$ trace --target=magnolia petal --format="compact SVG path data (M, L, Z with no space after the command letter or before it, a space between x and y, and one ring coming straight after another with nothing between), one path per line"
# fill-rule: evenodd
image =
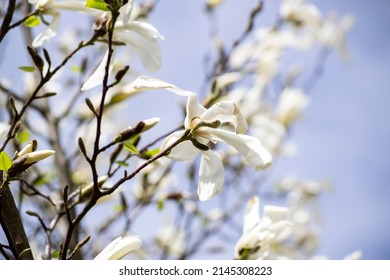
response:
M191 142L192 141L184 141L179 144L173 148L170 152L167 157L172 159L174 160L181 161L190 160L194 159L199 152L199 150L194 147ZM184 130L180 130L169 135L163 142L160 148L160 151L163 151L183 136L184 132Z
M135 81L128 85L129 89L132 88L137 92L141 91L154 90L166 89L167 90L181 96L187 96L191 94L191 92L187 91L184 90L174 85L159 79L154 78L146 75L140 75Z
M288 214L289 212L288 208L270 205L265 205L264 208L264 214L263 214L265 219L269 219L272 222L276 222L287 219Z
M260 224L260 200L258 196L254 196L248 203L244 214L243 227L243 233L247 233L251 231L259 222Z
M199 102L196 94L191 92L192 93L189 93L187 102L186 107L186 112L187 112L184 125L186 129L193 128L191 124L194 119L199 118L200 120L200 117L206 110Z
M129 0L127 4L122 7L121 6L120 12L120 16L122 16L122 21L125 25L130 20L131 14L133 10L133 0Z
M271 237L274 242L282 242L288 238L290 235L291 237L292 229L292 223L286 220L281 220L281 221L273 223L266 227L271 233L272 231L272 235Z
M39 47L43 45L49 41L49 40L55 36L59 26L60 18L60 14L58 13L54 13L56 14L52 14L52 20L48 27L33 40L32 45L34 48Z
M212 198L222 190L224 181L224 170L221 158L218 154L211 151L201 151L202 154L199 171L198 195L200 201L206 201Z
M133 31L139 34L143 37L149 39L161 39L163 40L164 38L154 26L148 23L139 21L132 21L122 26L117 28L117 32L119 30L127 32L129 32Z
M85 91L91 89L101 84L104 78L105 73L105 69L108 57L108 51L106 51L105 55L96 69L93 73L82 86L80 90ZM110 65L109 70L109 74L111 74L113 67L114 66Z
M130 252L136 250L140 248L142 244L142 242L139 236L131 236L123 237L121 236L112 241L105 249L95 257L95 260L120 260Z
M224 101L216 103L212 106L199 117L206 122L211 122L217 120L221 121L223 123L231 123L234 125L236 132L241 134L246 132L248 127L247 123L244 117L239 109L236 104L230 101Z
M145 69L151 72L156 72L160 68L161 64L161 50L157 39L153 38L147 38L142 35L136 32L129 32L124 30L122 31L118 30L114 35L114 39L120 41L124 42L130 49L136 53Z
M28 154L33 152L34 147L34 145L36 149L36 143L35 146L33 142L32 142L30 143L24 147L21 151L18 152L16 156L19 157L21 157Z
M55 1L50 6L51 9L64 10L76 11L95 16L99 16L99 15L103 14L103 12L99 10L86 7L84 1Z
M233 147L254 167L256 171L264 169L270 166L272 162L272 155L266 150L258 139L254 137L245 135L239 135L226 130L209 128L203 128L202 133L206 133L209 134L209 138L217 141L221 141L225 142Z

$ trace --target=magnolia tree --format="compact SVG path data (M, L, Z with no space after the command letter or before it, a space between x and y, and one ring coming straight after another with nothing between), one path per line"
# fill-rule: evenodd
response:
M210 20L213 51L206 64L203 92L188 91L185 84L176 85L158 78L156 72L161 66L160 42L165 38L148 20L159 7L159 1L94 0L78 1L35 0L23 1L2 2L0 40L5 56L16 56L12 46L3 47L5 43L15 32L22 31L21 49L28 55L23 65L3 65L3 69L17 73L11 78L0 77L0 86L0 252L3 259L119 259L123 257L141 259L187 259L223 257L233 259L314 259L320 228L317 199L327 187L324 183L288 176L271 185L267 180L280 157L292 156L292 147L288 140L292 128L309 102L308 94L320 76L329 53L336 51L347 61L345 34L352 24L351 16L324 15L313 3L302 0L285 0L280 2L279 14L272 26L258 26L258 19L264 12L264 1L253 1L253 8L247 11L246 25L233 43L223 42L214 21ZM164 104L164 112L157 114L146 101L142 109L129 110L134 100L152 90L158 95L175 96L177 103ZM316 56L315 67L308 71L284 59L299 53L299 57ZM213 19L224 0L209 0L204 3L205 18ZM159 128L158 123L176 109L183 110L171 128ZM88 23L68 26L72 18ZM360 258L360 253L356 252L346 258ZM150 117L136 118L141 111Z

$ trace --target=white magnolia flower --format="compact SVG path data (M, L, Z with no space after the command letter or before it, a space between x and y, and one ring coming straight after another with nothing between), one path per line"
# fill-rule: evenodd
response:
M128 48L139 57L145 69L151 72L157 71L161 66L161 52L159 43L159 39L163 40L164 38L154 26L146 22L133 20L132 18L133 4L132 6L133 1L129 1L129 3L122 7L120 11L121 12L120 16L115 25L115 29L113 39L119 42L125 43Z
M244 216L243 233L235 247L235 257L238 259L259 259L282 258L274 248L278 248L277 244L280 244L288 238L291 232L291 224L287 219L288 213L289 213L287 208L267 205L264 208L263 214L260 218L259 210L260 206L260 201L259 197L255 196L248 203Z
M159 39L164 39L164 38L155 27L148 23L141 21L132 20L133 1L130 1L120 9L120 15L115 24L113 39L116 42L125 44L129 48L131 52L135 54L139 57L144 68L151 72L157 71L161 66L161 51L159 43ZM81 89L84 91L92 88L101 84L105 73L105 66L107 62L108 53L107 51L96 69L83 85ZM111 73L114 65L111 63L109 71ZM101 17L107 17L110 15L105 13Z
M124 237L120 236L114 240L100 253L96 256L94 260L119 260L121 259L129 253L140 248L142 244L142 242L139 236L130 236Z
M61 10L66 10L77 11L96 16L102 13L97 10L92 9L85 7L85 1L66 1L44 0L29 0L28 3L35 5L36 10L40 11L41 14L51 16L52 19L47 28L34 39L32 43L32 47L40 47L56 35L57 31L59 27L60 19L60 14Z
M247 124L243 116L236 105L232 102L228 101L222 101L215 104L208 109L204 107L198 102L197 95L193 93L189 93L188 100L186 108L187 114L184 125L184 130L177 131L166 138L161 146L161 150L165 150L173 143L182 137L186 133L191 132L188 140L182 142L172 149L168 156L169 158L181 161L194 159L199 153L202 155L200 165L198 191L199 199L203 201L210 199L222 190L224 179L224 171L222 161L219 155L215 152L210 150L208 146L209 143L224 142L230 145L234 148L257 170L261 170L270 166L272 159L271 154L265 149L257 138L251 136L243 135L247 129ZM232 132L222 127L227 124L234 125L235 132Z
M198 101L197 95L192 92L183 90L175 86L164 81L145 76L141 76L132 83L130 92L133 94L137 92L150 90L165 89L174 93L188 98L186 109L187 113L184 124L184 130L177 131L167 137L162 144L160 151L164 150L182 137L187 133L187 139L176 146L170 152L168 157L177 161L193 160L199 153L202 155L200 165L198 191L199 199L203 201L210 199L222 190L224 179L224 170L221 158L216 152L210 150L208 146L209 143L225 142L234 148L257 170L261 170L270 166L272 161L272 156L263 146L257 138L242 134L247 131L247 123L244 117L236 105L230 101L222 101L215 104L208 109L201 105ZM225 125L233 125L235 131L233 132L224 128Z

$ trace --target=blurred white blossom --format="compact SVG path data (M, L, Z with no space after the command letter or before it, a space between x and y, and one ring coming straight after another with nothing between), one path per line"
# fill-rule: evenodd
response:
M331 13L324 21L321 27L316 34L318 42L329 48L334 48L346 62L349 60L349 55L347 49L346 38L346 34L348 30L352 27L354 22L354 18L350 15L345 15L339 20L334 13Z
M284 259L283 254L278 250L283 242L290 236L291 230L291 223L288 219L289 212L287 208L275 206L267 205L264 206L262 216L260 216L260 201L259 197L255 196L248 202L244 216L243 231L242 235L235 245L235 258L240 259Z
M157 245L161 247L165 251L170 253L177 257L184 253L186 249L186 235L185 231L177 227L170 223L165 223L165 225L161 228L157 234L156 239Z
M322 23L322 17L321 13L318 8L314 4L308 3L304 0L284 0L280 7L280 13L283 19L298 27L307 27L318 28Z
M287 126L296 120L300 115L303 109L308 106L309 100L307 96L301 90L293 88L285 88L280 95L277 106L275 110L276 117L283 125Z

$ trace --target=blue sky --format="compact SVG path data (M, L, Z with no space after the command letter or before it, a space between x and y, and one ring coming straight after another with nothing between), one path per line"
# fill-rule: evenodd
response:
M390 100L388 87L390 46L390 37L386 27L390 25L388 14L390 3L385 1L323 1L313 1L326 13L334 9L340 14L351 13L355 19L355 24L348 36L348 45L352 60L348 66L334 53L328 58L325 74L313 90L310 105L304 113L304 118L294 129L292 137L300 149L295 157L281 161L277 167L276 178L292 172L303 178L330 181L334 189L322 197L323 227L322 238L318 253L326 255L333 259L339 259L357 249L362 249L365 259L390 259L390 220L387 215L390 211L390 162L387 158L390 139L390 127L387 122L390 118ZM202 67L203 51L210 50L207 22L201 11L203 1L161 1L151 21L157 26L166 39L163 43L163 69L156 75L193 91L199 90L202 77ZM227 0L222 7L218 18L224 38L232 41L243 28L248 9L257 1L239 1ZM257 21L258 25L274 23L276 12L273 1L265 1L266 13Z

